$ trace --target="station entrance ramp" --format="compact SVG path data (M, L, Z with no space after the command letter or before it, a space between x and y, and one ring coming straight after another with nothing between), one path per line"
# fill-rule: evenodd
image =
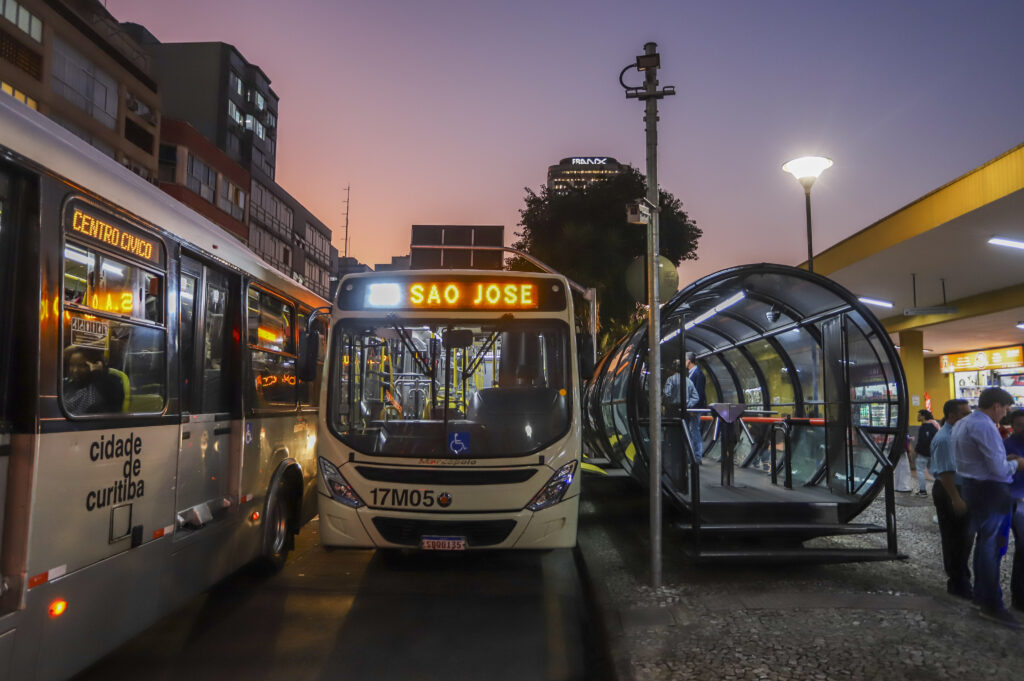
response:
M658 378L663 387L674 366L684 367L689 352L706 379L706 403L688 410L685 405L663 412L662 491L684 514L695 560L737 559L839 561L898 559L892 470L905 448L908 424L907 388L898 354L883 326L855 295L829 279L804 270L776 264L756 264L725 269L688 285L663 306L661 317L661 364L666 374ZM620 467L643 484L648 484L649 411L646 325L640 326L603 357L586 389L584 424L588 451ZM817 537L871 532L886 533L885 549L809 548L803 542ZM885 526L853 521L880 494L885 494Z

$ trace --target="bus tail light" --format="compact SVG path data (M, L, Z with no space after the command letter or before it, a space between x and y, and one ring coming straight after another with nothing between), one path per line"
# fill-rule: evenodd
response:
M342 475L335 465L323 457L319 457L319 463L320 473L325 483L333 498L341 503L353 508L358 508L365 505Z
M560 502L572 483L577 463L576 461L572 461L557 470L545 485L526 507L532 511L538 511Z
M56 618L63 614L67 608L67 602L61 598L52 602L49 607L49 614L51 618Z

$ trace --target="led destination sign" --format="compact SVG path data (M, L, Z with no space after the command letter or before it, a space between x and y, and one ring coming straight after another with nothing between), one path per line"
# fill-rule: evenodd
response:
M372 280L360 279L346 283L339 295L339 307L350 309L457 310L465 311L560 310L566 306L565 291L559 282L548 279L525 279L518 277L478 277L459 275L446 277L422 277L411 276Z
M467 284L452 282L414 282L408 286L408 299L411 307L445 307L479 309L483 308L526 309L537 308L536 283L515 282L511 283L481 282Z
M79 205L75 205L68 214L69 223L67 227L69 232L88 241L98 242L108 247L154 264L163 264L161 244L155 239L144 235L121 224L115 224L111 218L105 217L101 218Z

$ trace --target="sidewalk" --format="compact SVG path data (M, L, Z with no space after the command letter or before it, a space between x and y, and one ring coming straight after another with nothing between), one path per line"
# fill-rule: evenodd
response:
M947 596L932 499L897 493L898 549L910 557L904 561L834 565L748 566L687 566L681 550L682 535L670 525L679 519L666 505L663 545L663 588L650 588L647 492L629 478L585 477L578 540L603 613L616 672L620 681L661 681L669 679L810 679L1017 679L1024 673L1024 635L981 619L967 602ZM884 547L884 534L815 541L831 544ZM883 524L883 499L879 497L856 521ZM1003 563L1006 601L1013 542Z

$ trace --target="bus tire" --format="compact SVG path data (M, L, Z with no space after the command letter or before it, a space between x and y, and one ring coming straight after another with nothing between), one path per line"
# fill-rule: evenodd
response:
M267 571L272 573L280 571L286 562L289 553L293 545L294 524L292 523L290 498L288 489L284 483L278 483L269 503L264 524L264 533L262 562Z

